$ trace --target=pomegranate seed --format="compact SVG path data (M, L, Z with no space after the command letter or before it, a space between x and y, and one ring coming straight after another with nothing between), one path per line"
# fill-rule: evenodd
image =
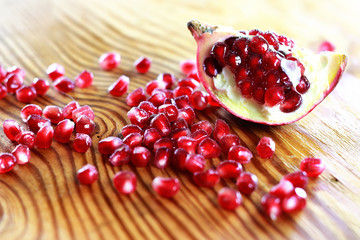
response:
M193 89L191 87L185 86L179 86L177 87L173 90L173 92L175 97L183 96L185 95L189 97L189 99L192 93L193 93Z
M150 127L156 128L158 130L162 137L167 136L171 131L171 125L169 121L165 115L166 114L160 113L154 117L151 121L150 123Z
M68 78L64 76L57 78L54 83L54 85L55 89L61 92L67 93L73 91L75 87L75 82Z
M36 134L40 129L42 127L46 125L51 126L51 124L50 120L42 117L38 115L30 115L27 120L27 124L29 128L29 130Z
M171 104L166 104L159 106L159 113L161 113L165 114L165 115L170 122L173 122L178 119L178 114L179 110L178 109L175 105Z
M261 199L261 204L266 215L270 217L273 221L277 219L281 214L282 213L281 200L277 197L270 194L265 194Z
M60 77L64 76L65 72L65 70L63 66L57 63L53 63L47 68L46 72L50 79L54 81Z
M22 131L19 124L14 120L12 119L8 119L3 122L3 130L5 134L9 140L14 141L17 135L21 133Z
M206 131L202 129L199 129L195 131L189 135L189 137L194 139L196 142L198 144L204 140L204 139L208 137L208 135Z
M166 96L164 92L158 92L160 91L155 92L154 90L153 94L146 100L152 103L157 107L160 107L158 106L163 105L166 98Z
M94 120L95 116L93 111L90 106L86 105L83 106L73 110L72 113L72 120L76 122L79 117L83 115L87 116L89 119Z
M215 100L214 99L212 96L208 95L207 97L208 103L210 106L215 107L220 107L221 105Z
M211 57L212 56L218 61L221 66L225 66L226 65L225 60L226 53L228 49L228 45L222 42L217 42L219 43L214 44L210 52Z
M190 97L190 101L193 107L198 110L202 110L206 108L208 104L208 95L201 91L196 91L192 93Z
M148 72L151 66L151 59L145 57L141 57L137 59L134 63L134 64L136 71L142 74L144 74Z
M228 124L223 120L221 119L217 119L215 123L213 135L214 140L217 140L215 141L220 142L220 139L225 135L229 134L230 132L230 128Z
M161 147L156 150L154 158L154 166L160 169L164 169L165 168L169 165L170 161L171 154L171 150L165 147Z
M37 78L35 78L32 83L32 86L35 88L37 95L41 96L45 95L48 90L50 87L50 85L48 81L43 79Z
M131 124L124 126L121 131L122 136L125 137L131 133L138 133L143 136L144 132L139 126Z
M333 52L335 50L335 46L330 42L328 41L324 41L319 45L318 50L318 52L328 51Z
M136 89L127 95L126 101L127 105L134 107L139 105L140 103L141 102L146 100L146 97L145 92L143 88L138 88Z
M199 154L191 154L186 158L184 167L191 173L200 172L204 171L206 163L205 160L204 156L203 156Z
M266 40L261 36L254 36L250 41L249 46L252 52L262 55L264 55L267 51L269 48L269 46Z
M157 177L153 179L152 183L152 187L156 193L162 197L166 197L169 198L174 196L180 189L180 183L178 179L176 178L171 178Z
M54 133L54 139L58 142L62 143L66 143L70 142L70 140L72 133L74 129L74 122L68 119L63 119L65 120L60 121L55 128Z
M180 68L183 73L186 74L192 73L197 71L196 65L196 61L192 59L188 59L188 60L181 61L180 64Z
M85 115L81 115L76 121L76 129L75 129L77 133L83 133L89 135L93 132L95 128L95 124L89 117Z
M266 70L270 70L274 69L276 70L280 68L281 61L280 58L276 52L274 52L268 51L265 55L263 61L263 66Z
M254 174L247 172L242 172L237 180L236 184L239 191L244 194L249 195L257 188L258 182L258 178Z
M226 56L225 59L226 64L230 66L230 68L234 69L238 69L236 68L240 67L241 62L241 58L237 52L233 51L228 51Z
M136 176L133 172L128 170L124 170L116 173L113 178L113 183L117 191L122 194L129 194L133 193L136 189L137 184L137 180Z
M271 107L272 107L280 103L284 100L284 92L282 87L275 86L266 90L264 98L265 100L265 105Z
M26 74L24 70L17 66L11 66L13 67L9 67L7 70L7 76L11 74L16 74L22 77L22 78L26 78L25 77Z
M192 138L186 136L182 136L178 139L177 144L178 142L178 147L184 149L189 153L192 154L196 153L197 147L197 141Z
M204 187L209 187L209 188L213 187L220 181L220 177L217 171L213 169L209 169L203 172L195 172L193 176L193 180L197 186Z
M187 159L189 155L187 151L181 148L177 148L174 152L173 162L172 163L175 168L180 170L184 170L186 169L185 167L186 159Z
M123 144L123 142L120 138L112 136L110 136L99 141L98 145L98 149L101 154L105 155L109 155L111 154L118 148Z
M188 125L186 121L182 118L180 118L176 119L172 124L172 128L174 129L187 128L188 128Z
M148 101L143 101L137 106L141 109L145 110L150 116L158 113L158 108L152 103Z
M159 139L155 142L153 146L153 150L156 152L159 148L168 148L166 149L172 150L173 148L173 141L169 138L161 138Z
M7 72L1 64L0 66L0 83L1 83L5 80Z
M302 98L300 94L293 91L290 92L286 94L285 95L285 99L280 105L280 110L285 113L292 112L299 108L302 102Z
M241 174L243 169L241 164L235 161L231 160L227 160L220 162L220 163L217 167L217 171L220 177L223 178L238 178L240 174Z
M75 151L80 153L84 153L90 148L92 144L92 140L89 135L81 133L76 133L75 139L74 139L73 143L73 147Z
M31 157L31 155L29 147L25 145L19 144L18 144L12 152L12 154L16 159L16 163L22 165L28 163Z
M86 70L85 70L82 72L76 77L75 82L76 87L83 88L87 88L91 86L92 86L93 82L93 73L90 72Z
M127 145L125 144L120 145L109 158L109 162L114 166L119 166L124 165L129 163L130 161L131 148Z
M62 109L60 107L51 105L52 106L46 106L43 111L44 117L48 119L53 123L56 124L63 120L64 118L62 111Z
M228 154L229 151L232 146L240 145L241 144L240 140L238 136L233 134L226 134L221 138L219 142L221 147L221 148L225 154Z
M118 97L123 95L127 92L130 79L127 76L123 75L119 77L116 82L115 82L109 86L108 91L111 95Z
M300 93L301 94L303 94L307 92L310 87L310 83L306 77L305 76L301 76L299 83L296 87L296 91Z
M35 144L35 136L33 132L28 131L24 131L16 135L15 140L17 143L21 144L26 145L30 148L33 148Z
M174 75L172 74L167 73L163 73L158 75L157 80L158 81L164 82L166 85L165 89L171 89L174 84L176 81L176 79Z
M35 104L28 104L21 109L20 114L21 117L24 122L26 122L29 116L32 115L37 115L42 116L43 112L40 106L39 106Z
M202 129L206 131L208 136L210 136L213 130L212 126L209 121L205 120L202 120L196 123L191 126L191 132L195 132L197 130Z
M52 127L47 125L45 125L39 129L35 138L35 146L39 147L37 148L47 149L51 147L52 142L54 135L54 131Z
M64 110L62 110L64 118L68 119L72 119L72 115L73 111L79 108L80 108L80 106L78 102L74 101L73 101L69 103L62 109Z
M296 187L293 192L285 197L282 201L282 210L285 212L290 213L301 210L306 206L306 201L307 195L305 191L301 188Z
M181 129L176 129L172 131L170 135L171 139L176 140L177 140L181 137L185 136L189 136L190 132L191 131L187 128L179 128Z
M97 181L98 179L98 172L96 168L93 165L87 164L78 170L77 175L77 179L78 179L80 183L84 184L89 185Z
M259 142L256 148L258 154L261 158L268 159L272 158L273 155L275 151L275 143L271 138L267 137L263 137Z
M119 64L121 60L121 56L117 53L113 52L108 52L103 54L102 54L99 59L99 63L100 67L104 70L112 70L116 68Z
M178 108L179 109L184 109L190 107L192 107L190 103L189 97L186 95L184 95L182 96L177 97L173 100L175 100L176 105Z
M28 103L32 102L37 96L37 94L35 88L31 86L23 86L16 90L16 99L21 102Z
M6 97L7 95L7 88L2 84L0 84L0 99L2 99Z
M317 158L306 158L302 160L300 164L300 170L306 172L307 176L310 177L318 177L325 169L325 164L321 159Z
M228 156L228 160L233 160L243 164L249 163L253 155L249 149L245 147L238 145L234 146L233 146L229 149Z
M195 113L193 109L194 108L189 107L188 108L180 109L178 116L178 118L183 118L190 126L195 120Z
M143 138L141 134L137 133L130 133L130 134L126 136L123 140L124 144L128 145L131 148L133 148L137 146L140 146L142 143Z
M5 173L10 171L15 167L16 163L16 159L12 154L8 153L0 153L0 174Z
M146 129L144 133L143 142L144 145L149 148L153 148L154 143L158 140L161 139L161 133L155 128L148 128L150 129Z
M17 89L21 88L23 84L24 80L20 75L16 74L10 74L6 77L5 81L5 85L8 93L15 93Z
M219 204L221 208L228 210L233 210L240 206L242 202L242 198L240 192L237 191L233 189L227 187L223 187L218 193L217 199Z
M305 189L308 183L308 177L306 172L300 171L295 171L297 172L290 173L285 175L282 179L282 180L286 180L292 183L294 187L297 187Z
M140 146L138 146L134 148L131 155L131 160L132 164L136 167L146 167L148 164L150 160L151 156L151 152L146 147Z
M278 184L272 187L269 193L274 196L278 197L278 198L282 199L286 196L290 194L294 189L294 187L290 181L285 180L281 180Z
M157 80L153 80L149 82L146 85L145 90L147 94L151 96L152 95L154 90L157 89L165 89L167 85L166 84L165 82Z
M199 143L197 149L197 153L203 155L206 159L219 157L221 153L221 149L217 142L214 140L208 137L207 137Z
M185 78L180 80L179 79L178 86L181 87L189 87L193 89L194 90L200 86L200 83L194 79L190 78Z

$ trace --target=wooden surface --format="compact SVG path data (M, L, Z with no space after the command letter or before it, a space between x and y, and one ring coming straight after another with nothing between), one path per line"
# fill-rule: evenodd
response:
M31 163L24 166L16 166L10 173L0 175L0 239L226 239L360 239L360 165L358 161L360 154L360 112L358 91L360 82L355 76L359 76L360 30L358 26L360 19L356 1L325 0L289 1L284 0L264 1L184 1L180 2L156 0L148 1L100 1L0 0L0 63L6 67L17 65L26 70L26 83L30 83L34 77L46 77L45 68L55 61L65 66L67 76L73 78L85 68L95 74L95 85L85 90L77 89L70 95L81 103L90 105L96 113L96 134L92 137L94 145L86 154L74 153L71 146L53 142L51 150L33 149ZM265 161L255 156L245 169L256 174L260 180L259 189L249 197L243 197L243 206L232 212L219 209L216 199L216 191L226 185L234 187L234 181L224 181L214 189L201 189L193 185L188 175L170 170L159 170L154 168L136 169L128 166L120 168L112 166L102 158L97 149L99 139L118 134L123 126L129 122L125 116L129 108L125 103L125 97L115 98L106 93L107 87L123 73L131 77L130 90L143 86L162 72L174 73L178 78L183 77L178 68L180 60L195 58L196 45L186 27L187 21L194 18L213 24L231 25L238 29L271 29L296 39L298 44L313 49L325 38L336 44L338 51L349 54L349 66L346 73L333 93L309 115L296 123L279 127L263 126L243 121L231 116L223 110L209 110L198 114L198 119L214 120L221 117L231 124L232 129L254 153L257 142L263 136L271 136L276 142L276 153L274 159ZM311 182L308 188L309 197L306 209L298 214L283 216L274 223L262 215L260 197L285 174L297 169L301 159L308 156L321 157L328 167L320 178ZM164 199L155 195L151 188L152 177L159 176L178 176L181 182L181 192L173 199ZM137 192L127 197L117 194L112 184L112 176L121 169L132 169L138 176ZM19 111L25 105L16 101L14 96L9 96L0 101L0 125L6 119L13 118L20 122ZM79 185L75 177L77 169L87 163L95 165L100 173L99 181L91 186ZM118 51L122 57L121 67L112 72L101 71L97 63L98 58L104 51ZM71 99L51 89L47 94L33 102L43 107L50 104L65 106ZM132 64L140 56L148 56L154 61L151 70L147 75L135 74ZM10 151L15 147L0 130L0 152ZM215 165L219 161L215 160L208 165Z

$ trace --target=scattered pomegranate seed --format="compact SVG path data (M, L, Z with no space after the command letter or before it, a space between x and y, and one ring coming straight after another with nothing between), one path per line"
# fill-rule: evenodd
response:
M244 194L249 195L257 188L258 182L258 178L254 174L247 172L242 172L237 180L236 184L239 191Z
M8 93L15 93L17 89L21 88L23 84L24 80L20 75L16 74L10 74L6 77L5 81L5 85Z
M14 141L17 135L21 133L22 131L19 124L14 120L10 119L8 119L3 122L3 130L5 134L8 138L9 140Z
M35 144L35 134L33 132L29 131L24 131L16 135L15 140L17 143L21 144L26 145L30 148L33 148Z
M134 63L134 64L136 71L142 74L144 74L148 72L151 66L151 59L145 57L141 57L137 59Z
M178 118L183 118L190 126L195 120L195 113L193 109L194 108L188 107L186 108L184 108L179 111Z
M136 175L131 171L125 170L116 173L113 178L113 182L116 189L119 193L124 194L130 194L134 192L136 190L137 182Z
M189 74L192 73L197 72L196 63L196 61L192 59L187 59L189 60L185 60L181 62L180 63L180 67L181 71L185 74Z
M60 107L51 105L52 106L46 106L43 110L43 114L45 118L49 119L52 123L56 124L63 120L64 118L62 111L62 109Z
M42 127L46 125L51 126L51 124L50 120L45 118L38 115L30 115L27 120L27 122L26 122L29 128L29 130L36 134L40 129Z
M157 81L165 82L166 86L164 87L167 89L171 89L173 85L174 83L175 85L176 80L175 76L173 74L165 73L161 73L163 74L159 74L157 78ZM149 95L151 95L150 93Z
M142 88L138 88L136 89L127 95L126 101L127 105L134 107L138 106L140 103L141 102L146 100L145 90Z
M333 52L335 49L335 45L328 41L324 41L319 45L318 49L318 52L328 51Z
M213 187L220 181L220 177L218 172L215 170L213 169L209 169L203 172L195 172L193 176L193 180L197 186L204 187L209 187L209 188Z
M170 122L165 115L166 114L160 113L153 118L152 119L150 123L150 127L156 128L159 132L162 137L167 136L171 131L171 126Z
M184 167L191 173L200 172L204 171L205 167L206 164L205 159L202 155L198 154L191 154L186 158Z
M272 187L269 193L274 196L278 197L278 198L282 199L286 196L290 194L294 189L294 188L293 184L289 181L285 180L281 180L278 184Z
M144 110L137 107L134 107L130 109L130 110L127 114L128 117L131 123L137 125L141 128L145 127L148 123L149 121L149 117L150 117L148 113Z
M60 121L55 128L54 133L54 139L58 142L62 143L66 143L70 142L70 140L74 127L75 123L68 119L63 119L65 120Z
M158 113L158 108L151 102L147 101L143 101L137 106L141 109L145 110L150 116Z
M195 131L188 136L191 138L193 138L196 142L198 144L203 141L203 140L209 136L206 131L202 129L199 129Z
M73 111L79 108L80 108L80 106L78 102L76 101L72 101L66 105L63 109L62 111L63 113L64 118L68 119L72 119L72 115Z
M297 172L290 173L285 175L282 179L282 180L286 180L292 183L294 187L297 187L305 189L308 183L308 177L306 173L307 172L299 171L295 171Z
M64 76L65 72L65 70L63 66L57 63L53 63L47 68L46 72L48 75L50 79L54 81L60 77Z
M0 99L2 99L6 97L7 95L7 88L2 84L0 84Z
M51 145L54 135L54 131L52 127L47 125L45 125L39 129L35 138L35 146L37 146L39 148L46 149L51 147Z
M206 108L208 104L208 94L202 91L194 91L191 95L190 97L190 101L193 107L198 110L202 110Z
M165 197L169 198L174 196L180 189L180 183L178 179L176 178L171 178L157 177L153 179L152 183L152 187L157 194L163 197Z
M209 138L206 138L199 143L197 149L197 153L203 155L206 159L219 157L221 153L221 149L217 142L214 140L208 137Z
M21 109L20 114L21 117L24 122L26 122L29 116L32 115L37 115L42 116L43 112L40 106L39 106L35 104L28 104Z
M25 72L23 69L17 66L12 66L8 68L7 71L7 76L11 74L17 74L21 76L23 78L25 78L26 73Z
M306 206L306 201L307 195L305 191L301 188L296 187L293 192L285 197L282 201L282 210L285 212L289 213L301 210Z
M41 96L45 95L48 90L50 86L49 82L46 80L38 78L35 78L32 83L32 86L35 88L37 95Z
M183 109L190 108L192 107L190 103L189 97L187 95L183 95L183 96L176 97L174 100L178 109Z
M213 135L214 140L215 140L219 143L220 143L220 139L224 136L230 133L230 128L228 124L223 120L221 119L217 119L215 123Z
M90 72L86 70L85 70L79 74L76 78L75 81L75 85L80 88L85 88L90 87L93 83L93 74Z
M99 60L99 64L102 69L107 70L112 70L116 68L119 64L121 60L121 56L117 53L113 52L107 52L100 56Z
M221 138L219 142L222 150L225 154L229 154L228 153L231 147L239 145L241 145L240 139L237 135L231 134L226 134Z
M81 133L76 133L75 139L74 139L73 143L73 147L76 152L84 153L90 148L92 144L92 140L89 135Z
M265 98L265 105L271 107L272 107L280 103L285 99L284 95L284 91L282 87L276 86L275 86L266 90L264 98Z
M185 95L189 97L189 99L192 93L193 93L193 89L192 88L187 86L182 86L184 87L177 87L173 90L174 96L175 97L183 96Z
M188 128L188 125L186 121L182 118L177 118L172 124L172 128L175 129Z
M118 97L123 95L127 92L130 79L127 76L123 75L119 77L116 82L115 82L109 86L108 91L111 95Z
M152 103L157 107L159 107L159 106L164 104L166 98L166 94L163 92L158 92L160 91L155 92L154 90L153 94L146 100Z
M53 85L54 85L55 89L61 92L67 93L73 91L75 87L75 82L68 78L64 76L63 76L56 79Z
M151 152L146 147L140 146L138 146L134 148L131 155L131 160L132 164L136 167L146 167L148 164L150 160L151 156Z
M317 158L306 158L302 160L300 164L300 170L306 172L307 176L310 177L318 177L325 169L325 164L321 159Z
M92 165L91 164L87 164L78 170L77 175L77 179L78 179L80 183L84 184L89 185L97 181L98 179L98 172L96 168Z
M143 140L143 136L139 133L130 133L130 134L126 136L123 140L124 144L128 145L131 148L135 148L133 147L139 146L141 145Z
M270 217L273 221L275 220L281 215L282 211L281 200L277 197L270 194L265 194L261 199L261 204L266 215Z
M120 138L116 137L110 136L99 141L98 145L98 149L100 153L104 155L108 155L113 154L115 150L123 144L123 142Z
M120 145L109 158L109 162L114 166L120 166L129 163L130 161L131 148L127 145L125 144Z
M178 119L178 114L179 110L178 109L175 105L171 104L164 104L158 107L159 114L160 113L166 114L165 115L170 122L173 122Z
M95 116L93 111L90 106L86 105L85 105L73 110L72 113L72 120L76 122L79 117L83 115L86 115L89 119L94 120Z
M16 99L21 102L28 103L32 102L37 96L37 94L35 88L31 86L23 86L16 90Z
M218 195L217 199L220 206L221 207L224 209L229 210L233 210L240 206L242 202L242 198L240 192L237 191L233 189L227 187L223 187L218 193Z
M177 140L181 137L184 137L189 136L190 132L191 131L187 128L181 128L173 130L170 134L171 139L176 140ZM198 142L197 140L193 139L196 143L196 147L197 146ZM193 151L193 148L191 148L191 151ZM193 146L194 147L195 149L195 146ZM184 146L183 144L182 146Z
M180 87L189 87L193 89L193 90L197 89L200 85L200 83L194 79L190 78L186 78L179 80L178 85Z
M183 149L187 151L188 153L193 154L197 152L197 141L187 136L182 136L177 140L178 146L178 147Z
M189 157L189 155L187 151L181 148L177 148L174 152L173 160L172 163L175 168L181 170L185 170L186 168L185 166L187 158Z
M81 115L76 121L76 127L75 129L77 133L83 133L89 135L91 135L95 128L95 124L89 117L85 115Z
M5 173L10 171L15 167L16 163L16 159L12 154L8 153L0 153L0 174Z
M259 142L256 148L258 154L261 158L268 159L272 158L273 155L275 151L275 143L271 138L267 137L263 137Z
M210 122L206 120L202 120L195 123L191 126L191 131L192 133L200 129L202 129L206 131L208 136L210 136L213 130L212 126Z
M238 162L231 160L226 160L219 163L221 164L218 165L216 170L221 178L238 178L242 172L243 170L242 165Z
M161 147L156 150L154 158L154 166L160 169L164 169L165 168L169 165L170 161L171 154L171 150L165 147Z
M173 145L173 141L169 138L161 138L159 139L155 142L153 146L153 150L156 152L159 148L163 148L164 147L170 150L172 150L174 146Z
M19 144L18 144L12 152L12 154L16 159L16 163L20 165L22 165L28 163L31 157L31 155L29 147L25 145Z
M143 143L146 147L151 148L153 148L154 143L158 140L161 139L161 133L155 128L149 128L145 130L143 139Z
M7 71L5 69L1 64L0 67L0 83L1 83L5 80Z
M138 133L143 136L144 132L139 126L131 124L124 126L121 131L122 136L125 137L130 134L133 133Z
M230 148L228 154L228 160L233 160L243 164L249 163L253 155L249 149L245 147L239 145L235 145Z

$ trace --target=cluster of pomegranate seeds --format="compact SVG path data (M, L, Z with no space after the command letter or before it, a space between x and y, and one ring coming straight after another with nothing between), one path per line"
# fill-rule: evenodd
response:
M292 51L294 43L284 36L280 36L272 32L263 32L259 30L252 30L248 32L239 33L239 36L230 37L221 42L215 43L209 53L209 57L206 58L203 63L204 70L208 76L213 77L221 73L225 68L230 70L233 73L235 82L244 98L252 99L259 104L269 107L279 106L280 110L285 113L292 112L299 108L302 102L302 94L306 93L310 87L310 83L304 74L305 69L301 62L293 56Z

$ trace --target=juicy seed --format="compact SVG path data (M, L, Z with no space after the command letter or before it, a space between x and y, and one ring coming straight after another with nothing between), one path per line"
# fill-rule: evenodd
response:
M226 134L221 138L219 142L223 153L228 154L229 151L232 146L241 145L240 139L237 135L231 134Z
M21 144L26 145L30 148L33 148L35 144L35 134L33 132L29 131L23 131L16 135L15 140L17 143Z
M25 145L19 144L13 149L12 154L16 159L16 163L20 165L22 165L28 163L31 157L31 153L29 147Z
M0 153L0 174L5 173L10 171L15 167L16 163L16 157L9 153Z
M89 135L91 135L93 132L95 128L95 124L89 117L85 115L81 115L76 121L76 127L75 129L77 133L83 133Z
M223 42L219 42L215 44L214 44L210 52L210 55L216 59L219 63L220 65L224 67L226 65L225 60L225 58L228 46L224 43Z
M35 146L39 147L37 148L47 149L51 147L52 142L54 135L54 131L52 127L47 125L45 125L39 129L35 138Z
M64 76L57 78L53 85L54 85L55 89L56 89L61 92L67 93L73 91L75 87L75 82L68 78Z
M189 156L188 152L185 150L181 148L177 148L174 152L173 158L172 160L172 164L175 168L180 170L184 170L186 169L185 164L186 164L186 160Z
M3 122L3 130L5 134L8 138L9 140L14 141L17 135L21 133L22 131L19 124L14 120L12 119L8 119Z
M77 174L77 178L80 183L88 185L93 183L97 181L98 177L98 172L96 168L93 165L87 164L78 170Z
M36 89L34 87L30 86L23 86L16 90L16 99L21 102L28 103L32 102L37 96Z
M292 183L294 187L297 187L305 189L308 183L308 177L306 172L300 171L295 171L297 172L290 173L285 175L282 179L282 180L286 180Z
M0 84L0 99L2 99L6 97L7 95L7 88L2 84Z
M130 161L131 149L128 145L124 144L120 145L109 158L109 162L114 166L120 166L126 164L128 164Z
M170 122L165 115L166 114L160 113L154 117L151 121L150 123L150 127L152 127L158 130L162 137L169 135L171 131L171 126Z
M240 192L237 191L233 189L227 187L223 187L218 193L217 199L219 204L221 208L228 210L233 210L240 206L242 202L242 198Z
M215 140L219 143L221 138L225 135L229 134L230 132L230 128L228 124L223 120L221 119L217 119L215 122L214 130L213 135L214 140Z
M191 59L187 60L185 60L181 62L180 63L180 68L183 73L186 74L186 75L197 71L196 66L196 61Z
M153 151L155 152L160 148L166 148L170 150L173 150L174 145L172 140L169 138L162 138L158 139L154 144L153 147Z
M113 178L113 183L117 191L122 194L129 194L133 193L136 189L137 184L137 180L136 175L131 171L125 170L116 173Z
M261 199L261 204L265 213L270 219L274 221L281 215L282 211L281 200L277 197L270 194L265 194Z
M139 133L130 133L130 134L126 136L123 140L124 144L128 145L131 148L135 148L133 147L139 146L141 145L143 140L143 136Z
M144 134L144 132L139 126L131 124L127 125L126 125L122 128L121 133L123 137L125 137L131 133L138 133L142 135Z
M80 106L78 102L74 101L73 101L69 103L62 109L64 110L62 110L64 118L68 119L72 119L72 117L73 111L79 108L80 108Z
M317 158L306 158L302 160L300 164L300 170L306 172L308 177L318 177L325 169L325 164L321 159Z
M217 74L221 72L221 68L217 62L215 58L209 57L205 59L203 66L205 73L211 77L215 77Z
M177 107L173 104L165 104L158 107L159 114L160 113L166 114L165 115L170 122L173 122L178 119L178 115L179 111Z
M266 107L267 106L272 107L276 105L281 103L285 98L284 96L284 92L283 88L276 86L274 87L272 87L266 90L264 98Z
M221 153L221 149L217 142L214 140L208 137L204 139L198 144L197 151L197 153L203 155L206 159L219 157Z
M292 193L285 197L282 201L282 210L285 212L290 213L301 210L306 206L306 201L307 195L305 191L301 188L296 187Z
M157 177L153 179L152 183L152 187L155 192L162 197L166 197L169 198L175 196L180 189L180 183L178 179L176 178L171 178Z
M148 113L144 110L137 107L134 107L130 109L130 110L127 114L128 117L131 123L137 125L141 128L143 128L147 125L149 121L149 117L150 117Z
M195 113L193 109L194 108L189 107L187 108L182 109L179 111L178 118L183 118L187 123L187 124L191 125L195 120Z
M50 120L45 118L38 115L30 115L27 120L26 122L28 126L30 131L36 134L40 129L42 127L45 125L51 126L51 124Z
M190 78L184 78L180 80L179 81L177 85L180 87L189 87L193 89L194 90L200 86L200 83L194 79Z
M202 110L206 108L208 104L208 94L202 91L194 91L191 95L190 97L190 101L193 107L198 110Z
M63 120L64 118L62 111L62 109L60 107L51 105L52 106L46 106L43 111L43 114L45 118L49 119L52 123L56 124Z
M263 137L259 142L256 148L258 154L261 158L268 159L272 158L273 155L275 151L275 143L271 138L267 137Z
M292 112L299 108L302 102L302 98L300 94L296 92L292 91L286 94L285 95L285 99L280 105L280 110L285 113Z
M141 102L146 100L146 97L145 92L143 88L138 88L136 89L127 95L126 101L127 105L134 107L139 105L140 103Z
M181 136L177 141L178 147L183 149L187 151L188 153L192 154L196 153L197 149L197 145L198 145L196 140L190 137L186 136Z
M138 146L134 148L131 155L131 163L136 167L146 167L148 164L151 158L151 152L146 147L140 146Z
M243 170L242 165L238 162L231 160L227 160L220 162L220 163L217 167L217 172L218 172L220 177L223 178L237 178L239 177Z
M77 76L75 80L75 83L76 87L82 88L86 88L91 86L93 83L93 74L90 72L86 70L85 70Z
M239 145L235 145L230 148L228 154L228 160L233 160L238 162L242 164L245 164L250 162L253 155L249 149L245 147Z
M142 74L144 74L148 72L151 66L151 59L145 57L141 57L137 59L134 63L134 64L136 71Z
M160 169L164 169L165 168L169 165L170 161L171 154L171 150L165 147L161 147L156 150L154 158L154 166Z
M242 193L246 195L250 195L252 192L256 190L258 183L258 178L253 174L248 172L244 172L242 173L241 173L236 183L238 190Z
M203 172L195 172L193 175L193 180L196 185L200 187L207 187L211 188L215 186L220 180L220 177L217 171L213 169L209 169Z
M63 66L57 63L53 63L47 68L46 72L49 78L54 81L60 77L64 76L65 72L65 70Z
M98 145L98 149L101 154L105 155L109 155L113 153L118 148L123 144L123 142L120 138L116 137L110 136L99 141Z
M153 148L154 143L160 139L161 139L161 133L155 128L149 128L145 130L143 140L143 144L147 147L151 149L152 148Z
M83 106L78 108L74 110L73 109L72 116L72 120L76 122L79 117L83 115L86 115L88 117L92 120L94 120L95 116L93 111L90 106L86 105Z
M21 109L20 114L21 117L24 122L26 122L29 116L32 115L37 115L42 116L43 112L40 106L39 106L35 104L28 104Z
M278 197L278 198L282 199L286 196L290 194L294 189L294 188L293 184L289 181L285 180L281 180L278 184L272 187L269 193L274 196Z
M75 126L74 122L68 119L63 119L65 120L60 121L55 128L54 133L54 139L58 142L62 143L66 143L70 142L70 139Z
M191 154L186 158L184 167L191 173L200 172L204 171L205 167L206 164L205 159L202 155L198 154Z
M17 74L10 74L6 77L5 81L5 85L8 93L15 93L17 89L21 88L23 85L24 80L23 77Z
M200 129L201 129L205 130L208 136L210 136L213 130L213 128L210 122L206 120L202 120L196 123L191 126L191 131L192 133Z
M80 153L84 153L90 148L92 144L92 140L89 135L81 133L76 133L75 139L74 139L73 143L73 147L75 151Z
M119 77L116 82L115 82L109 86L108 91L111 95L118 97L122 96L123 95L127 92L128 88L128 87L130 80L127 76L123 75Z
M109 53L104 53L104 54L100 56L99 60L99 64L102 69L107 70L112 70L116 68L119 64L121 60L121 56L117 53L113 52L107 52Z
M167 73L163 73L158 75L157 80L158 81L164 82L166 85L165 89L171 89L173 85L174 83L175 85L176 80L175 76L172 74ZM151 95L150 93L149 95Z

